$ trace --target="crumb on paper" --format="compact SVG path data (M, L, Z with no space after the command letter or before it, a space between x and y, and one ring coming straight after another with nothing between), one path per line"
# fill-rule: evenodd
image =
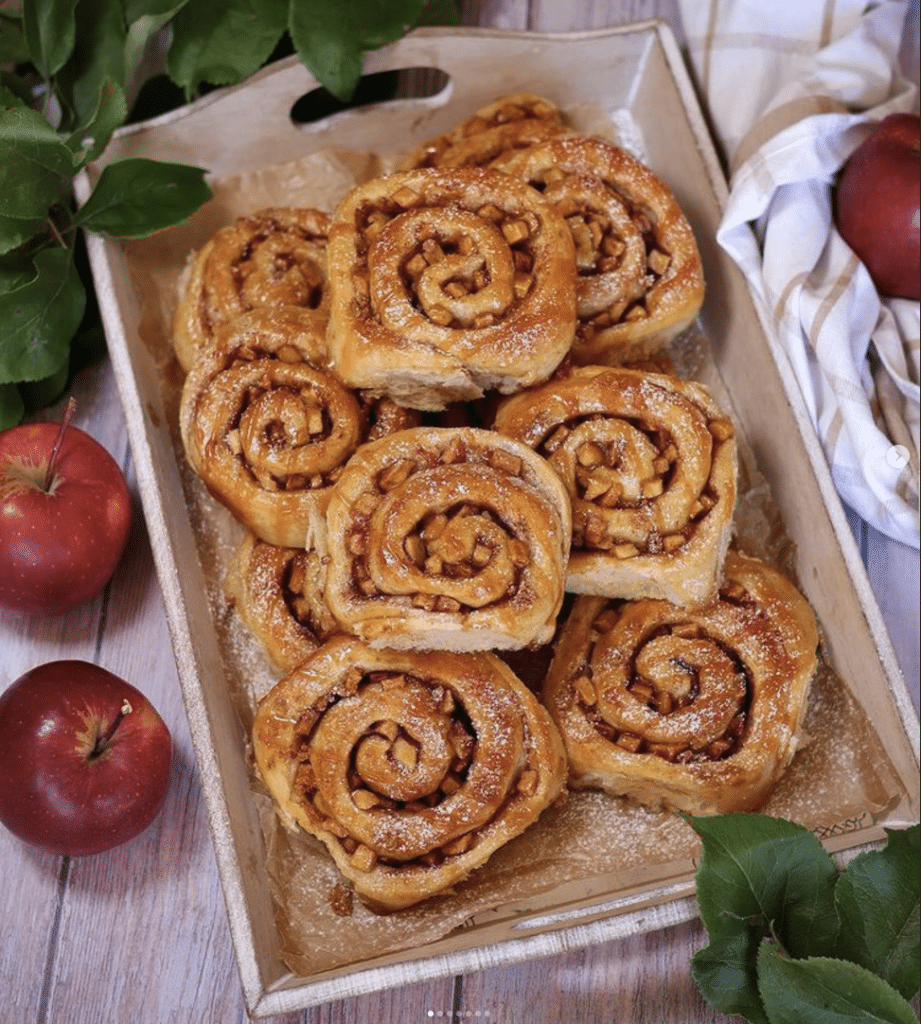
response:
M328 898L329 904L335 914L340 917L352 917L354 904L352 891L342 883L336 885L330 890Z

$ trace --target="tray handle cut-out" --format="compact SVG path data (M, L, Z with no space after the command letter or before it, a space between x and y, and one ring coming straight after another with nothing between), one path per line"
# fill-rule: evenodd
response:
M321 122L337 114L361 108L374 108L397 100L414 99L426 99L437 96L448 88L451 80L447 73L435 67L409 67L371 72L362 76L351 101L345 102L338 99L322 86L314 88L300 96L293 104L290 111L291 121L297 126Z

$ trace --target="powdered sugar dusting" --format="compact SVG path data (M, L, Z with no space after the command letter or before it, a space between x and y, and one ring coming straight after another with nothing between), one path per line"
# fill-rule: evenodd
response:
M552 910L586 879L613 895L631 885L655 887L691 868L699 847L690 829L673 813L649 810L595 791L574 792L547 810L528 832L509 843L454 891L395 915L375 915L356 900L350 917L341 916L341 903L333 905L329 896L342 880L324 848L310 837L286 829L254 774L253 789L265 836L265 864L277 904L284 962L296 973L309 975L389 951L421 946L463 927L474 933L482 926L526 913ZM884 751L844 685L823 663L815 680L805 722L806 737L764 810L798 819L816 830L859 827L885 808L897 790ZM188 467L175 428L180 382L167 366L163 378L164 406L174 430L174 450L207 591L207 598L223 664L224 679L202 679L205 690L226 685L243 726L240 756L249 761L248 731L257 703L278 679L254 637L236 617L223 592L223 578L241 540L242 530L207 492ZM791 564L789 541L781 527L769 493L743 443L743 470L735 525L740 547L786 568ZM203 232L201 220L174 234L159 235L146 268L152 276L143 283L161 340L169 337L169 315L175 281L185 265L194 231ZM260 205L285 199L284 182L302 180L290 167L276 178L267 170L254 183L245 175L217 186L222 219L252 209L255 194ZM731 412L731 402L719 378L705 337L695 325L670 344L669 352L681 374L707 382L721 406ZM642 160L642 135L626 111L609 113L615 141ZM577 116L586 123L597 121L597 112L581 111Z

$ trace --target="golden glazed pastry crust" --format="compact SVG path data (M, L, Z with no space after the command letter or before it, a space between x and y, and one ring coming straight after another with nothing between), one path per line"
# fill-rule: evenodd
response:
M690 224L669 187L647 166L611 142L586 136L567 136L508 155L493 165L535 186L568 223L574 239L578 273L578 325L571 353L576 363L618 365L658 351L694 321L703 302L705 287L700 255Z
M565 739L570 767L570 785L575 788L599 788L646 804L705 815L760 808L794 755L817 658L818 630L812 610L797 589L779 572L758 561L730 551L726 561L726 580L716 601L691 611L660 601L615 602L599 597L578 597L561 634L543 692L543 700Z
M552 101L533 93L519 93L499 98L483 107L448 131L423 143L411 152L399 165L400 170L429 167L483 166L497 158L564 133L567 129L560 111Z
M573 534L567 576L567 589L575 593L624 598L655 597L685 606L703 603L715 595L732 532L737 483L737 449L733 425L702 384L662 374L624 368L584 367L502 401L497 410L494 429L531 447L549 461L565 483L572 504Z
M562 792L566 774L565 754L558 733L538 700L495 655L374 650L353 637L334 637L268 693L259 704L252 732L256 764L284 822L321 839L352 888L373 909L383 912L402 909L450 889L483 864L500 847L525 830Z
M195 254L181 280L179 300L173 322L173 344L179 364L188 373L199 356L211 346L214 328L252 309L286 305L299 310L306 327L323 334L328 316L328 295L326 283L326 238L329 219L327 213L311 208L278 206L265 208L245 216L218 230Z
M341 383L327 367L324 337L314 331L305 331L300 311L287 306L253 310L217 328L211 349L200 357L185 379L180 402L180 431L188 460L213 495L243 524L262 540L280 547L305 547L319 542L328 490L353 452L370 435L416 423L416 414L374 401L372 406Z
M550 640L562 602L571 524L569 502L561 482L547 462L520 443L483 429L418 427L364 445L352 458L332 490L327 510L328 557L325 593L328 606L343 627L377 646L473 650L513 649Z
M332 363L338 375L351 386L390 396L401 405L432 411L442 410L452 401L476 399L489 389L507 393L548 378L568 353L575 325L575 268L572 239L564 222L536 191L504 174L480 168L411 170L372 180L353 189L336 208L330 225L328 252L331 300L328 342Z
M263 542L252 534L246 534L230 566L225 581L225 591L235 611L260 643L274 666L283 674L290 673L325 640L340 630L323 599L320 557L316 551L302 548L283 548Z

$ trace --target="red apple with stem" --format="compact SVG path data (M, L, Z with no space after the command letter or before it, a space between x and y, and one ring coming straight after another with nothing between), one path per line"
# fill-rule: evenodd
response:
M0 762L0 822L26 843L63 855L81 856L99 853L130 840L147 828L162 808L168 788L172 751L171 735L161 716L144 694L116 674L84 660L59 660L39 665L18 678L0 696L0 733L3 737L4 755Z
M881 295L918 300L921 295L921 225L919 221L919 189L921 181L921 157L919 153L920 120L917 114L893 113L881 120L847 160L839 176L835 196L835 219L841 235L867 268Z
M123 475L108 451L88 434L70 423L75 403L71 398L60 424L52 422L21 424L0 433L0 609L43 616L67 611L96 595L109 580L124 551L130 528L132 499Z

